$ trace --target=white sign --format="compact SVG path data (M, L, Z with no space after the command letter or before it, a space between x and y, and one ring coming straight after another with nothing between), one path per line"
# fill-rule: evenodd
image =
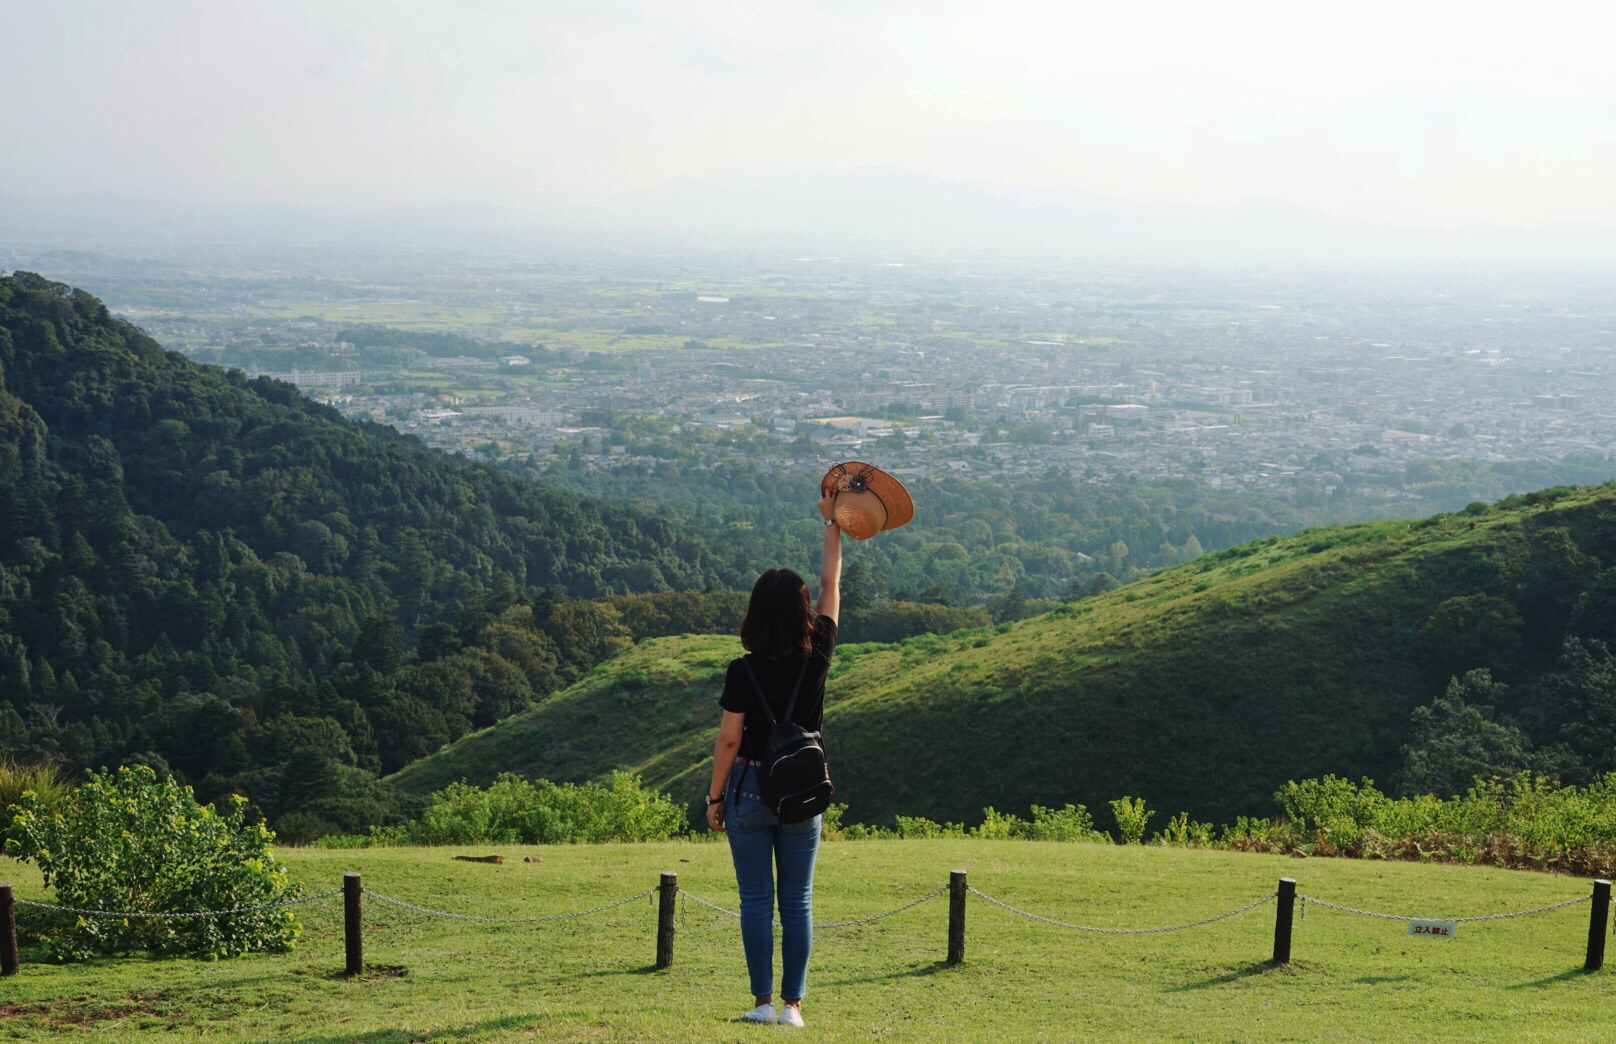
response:
M1450 939L1454 937L1458 921L1449 920L1413 919L1409 921L1407 934L1420 937Z

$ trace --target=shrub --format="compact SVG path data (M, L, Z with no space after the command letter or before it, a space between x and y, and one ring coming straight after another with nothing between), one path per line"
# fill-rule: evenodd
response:
M1092 818L1085 806L1068 804L1058 810L1035 805L1031 807L1032 819L1027 835L1031 840L1052 841L1094 841L1111 842L1109 836L1095 829Z
M963 825L955 823L938 823L922 817L896 816L897 836L905 840L949 838L962 838L966 836Z
M1171 818L1166 829L1156 834L1152 839L1154 843L1185 847L1202 848L1212 845L1214 828L1211 824L1192 820L1187 813L1182 812Z
M1300 828L1312 834L1318 841L1344 853L1355 853L1364 831L1375 826L1390 800L1365 779L1359 786L1332 774L1322 778L1288 783L1277 792L1275 797L1289 819Z
M970 831L972 837L989 840L1007 840L1027 837L1030 824L1013 814L1000 813L990 806L984 810L984 821L977 827Z
M514 774L504 774L485 789L461 781L432 794L419 820L402 826L373 828L368 836L316 840L319 847L344 848L378 845L525 844L591 843L666 840L686 831L687 816L667 795L646 789L638 777L622 771L614 772L607 783L555 784L547 780L531 781Z
M1233 851L1256 852L1292 852L1299 848L1295 835L1287 824L1279 824L1269 819L1240 816L1234 824L1225 826L1217 843L1218 847Z
M246 800L235 796L220 810L197 802L191 789L140 765L89 775L87 781L56 800L54 809L38 792L25 796L6 845L9 854L37 864L60 905L79 908L153 913L236 909L278 902L297 894L271 852L274 834L261 824L246 823ZM140 950L218 958L259 950L287 950L301 931L293 915L282 909L215 917L174 919L51 918L40 940L48 955L59 961Z
M328 835L360 833L373 826L380 825L386 817L386 810L378 801L364 797L329 797L313 800L301 809L283 814L275 821L274 828L278 841L284 845L304 845Z
M25 795L32 793L40 798L40 807L47 811L53 811L70 786L57 766L46 764L24 764L8 758L0 760L0 842L3 842L10 829L13 817L20 807Z
M958 823L938 823L922 817L895 816L895 829L865 824L847 824L844 820L846 805L834 805L826 812L823 838L828 841L887 839L943 839L1026 840L1067 842L1080 841L1112 843L1108 835L1095 829L1090 815L1084 806L1067 804L1061 810L1032 805L1030 821L1010 813L1002 813L990 807L983 809L983 823L968 830Z
M1141 843L1148 821L1156 814L1147 808L1144 798L1134 798L1124 797L1109 802L1117 823L1121 843Z

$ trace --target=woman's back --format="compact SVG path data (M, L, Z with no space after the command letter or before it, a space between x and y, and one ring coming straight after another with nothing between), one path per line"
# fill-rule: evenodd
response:
M747 662L776 720L783 720L799 675L802 681L791 720L812 732L821 732L826 682L836 639L837 623L827 616L818 616L811 638L813 648L806 660L793 657L778 659L750 654L729 663L720 703L723 710L745 714L745 724L740 756L753 760L761 759L768 741L769 722L758 706L758 696L746 669Z

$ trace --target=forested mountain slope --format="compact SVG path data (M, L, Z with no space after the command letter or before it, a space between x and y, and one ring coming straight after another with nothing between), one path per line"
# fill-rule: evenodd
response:
M133 513L161 521L178 540L225 528L265 560L279 551L297 555L311 572L336 574L363 581L376 574L402 582L401 603L423 614L439 587L469 580L487 585L502 572L522 586L556 585L579 597L668 586L689 588L731 578L701 541L685 537L655 516L587 501L425 447L387 426L352 422L279 383L199 365L162 348L83 292L21 273L0 281L0 357L7 394L21 401L43 426L53 464L89 483L108 482ZM21 490L8 503L7 522L24 535L48 536L45 508Z
M164 349L84 292L19 272L0 279L0 755L60 759L75 767L134 758L179 771L209 793L242 788L270 813L362 789L347 770L394 768L547 692L629 641L610 610L562 601L553 589L576 595L732 584L741 565L648 512L610 507L426 448L386 426L351 422L280 383L199 365Z
M1215 819L1272 812L1270 795L1286 780L1335 773L1393 781L1404 767L1403 745L1429 739L1436 750L1464 725L1427 713L1430 736L1417 735L1412 713L1440 696L1452 675L1487 667L1496 684L1473 688L1471 713L1511 729L1519 750L1494 743L1499 768L1549 766L1570 779L1609 767L1616 738L1616 666L1602 642L1616 638L1616 484L1532 495L1417 522L1380 522L1316 529L1236 547L1018 624L841 650L829 689L826 734L835 779L852 820L878 820L898 813L968 821L988 804L1007 811L1079 801L1100 814L1111 797L1144 794L1155 806ZM556 779L583 779L623 765L691 800L704 787L724 663L738 650L732 638L690 637L649 641L600 666L576 686L413 765L393 781L405 790L426 791L463 776L481 782L506 769Z

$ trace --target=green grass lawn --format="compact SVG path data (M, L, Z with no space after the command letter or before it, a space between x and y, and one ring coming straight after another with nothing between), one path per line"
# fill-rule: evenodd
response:
M966 964L946 967L945 898L868 926L818 932L805 1013L812 1033L829 1040L1348 1040L1421 1038L1607 1040L1616 1010L1616 970L1584 975L1587 904L1526 918L1464 925L1451 942L1410 938L1400 925L1310 907L1297 923L1293 966L1269 968L1274 906L1181 933L1121 937L1080 934L1027 921L971 897ZM301 908L306 933L294 953L217 962L131 958L66 967L45 965L25 950L23 973L0 983L0 1035L28 1039L93 1032L118 1037L329 1042L548 1040L747 1041L776 1030L733 1022L749 1004L736 922L690 903L680 916L674 968L653 971L655 912L647 899L587 918L529 926L490 926L435 919L367 900L365 940L372 972L359 982L342 979L341 904L334 899ZM969 869L972 884L1010 903L1056 918L1101 927L1145 927L1199 919L1270 893L1281 875L1296 876L1304 893L1348 905L1418 916L1470 916L1522 909L1588 894L1588 881L1486 869L1034 842L894 841L827 843L821 850L815 919L825 922L881 913L939 886L954 866ZM450 861L455 849L283 852L299 881L311 892L338 887L343 870L361 870L368 888L447 911L525 917L588 907L650 888L661 870L676 870L688 891L734 909L733 878L723 844L676 843L503 849L503 867ZM33 870L0 858L0 873L26 898L42 895Z

